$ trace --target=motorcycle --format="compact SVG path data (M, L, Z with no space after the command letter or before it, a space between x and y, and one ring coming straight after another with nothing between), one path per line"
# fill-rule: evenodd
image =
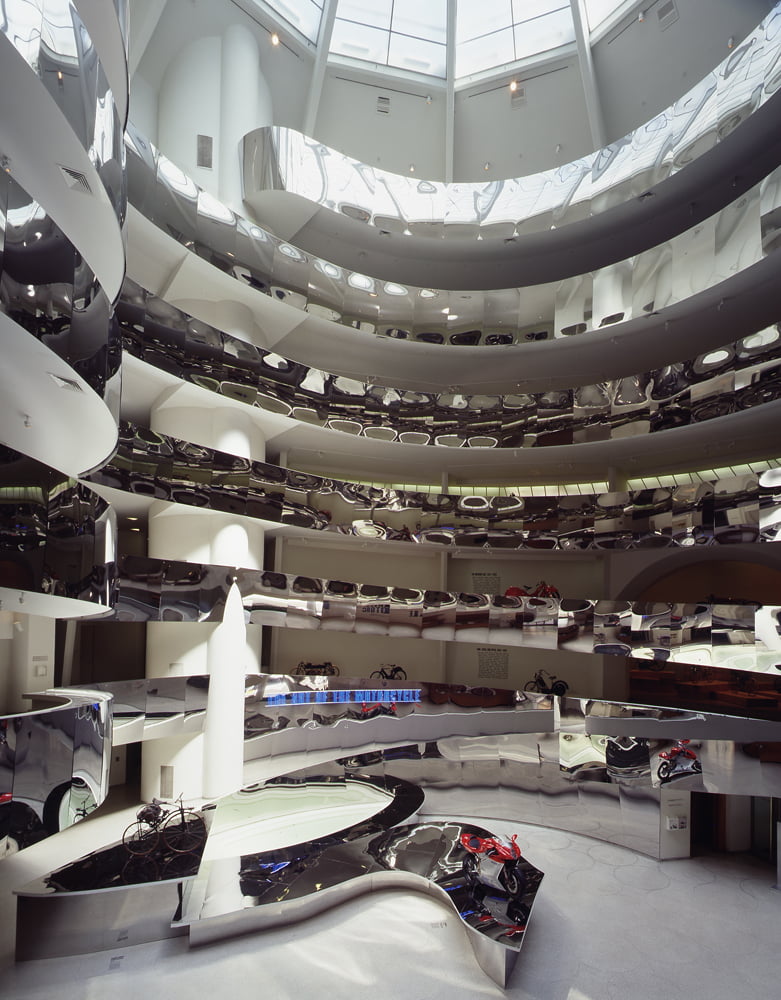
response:
M663 751L659 753L660 762L657 769L657 775L660 781L666 781L679 774L698 774L702 772L702 766L696 754L688 745L690 739L676 740L674 744L668 751Z
M503 891L513 896L518 896L524 885L524 876L518 865L521 855L521 850L517 843L517 834L509 840L493 837L483 838L474 833L465 832L460 835L461 846L468 852L465 867L467 871L483 884Z

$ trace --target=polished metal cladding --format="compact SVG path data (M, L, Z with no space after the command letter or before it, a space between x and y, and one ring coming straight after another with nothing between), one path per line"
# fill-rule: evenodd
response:
M276 414L371 439L449 447L506 448L534 448L637 436L695 424L781 398L781 335L777 325L762 332L754 348L744 349L746 338L678 364L674 381L668 378L667 368L570 389L535 393L495 395L457 392L418 393L333 375L254 346L200 322L170 306L128 281L117 312L125 350L138 358L197 386ZM233 459L217 479L233 497L224 508L241 514L245 467ZM486 498L475 497L470 508L462 501L460 514L485 514ZM597 397L605 399L598 407L589 404ZM600 511L601 520L607 520L607 510Z
M113 616L123 621L220 621L231 584L236 581L249 623L299 629L336 629L359 634L449 640L632 658L628 680L633 699L646 701L650 689L660 704L701 706L705 698L714 700L713 708L756 708L758 715L774 718L779 710L781 635L776 625L779 606L718 599L691 605L526 596L508 600L485 594L423 591L227 567L124 556L119 565L119 591ZM200 581L199 600L183 601L171 612L162 600L167 576ZM566 694L570 683L539 669L524 689L554 696Z
M360 681L266 675L247 679L247 741L279 742L272 753L286 752L281 741L287 731L301 732L301 712L309 712L306 749L317 751L322 763L245 788L217 802L210 814L209 838L198 868L176 876L156 868L148 879L174 878L184 886L184 903L171 925L175 934L187 930L192 946L301 919L383 885L422 890L449 901L463 919L481 967L504 986L525 933L542 873L523 855L510 866L477 861L464 842L478 844L493 834L471 822L428 820L443 813L502 816L585 834L658 857L663 856L662 820L670 820L663 796L665 789L774 796L781 790L779 723L630 704L495 691L490 695L452 685L423 685L407 714L389 720L396 732L356 732L342 726L334 743L334 721L319 715L327 706L350 708L339 692L361 698ZM21 890L21 923L36 919L48 932L23 945L25 958L55 956L66 934L70 953L113 947L115 928L127 927L127 910L143 887L130 884L125 849L116 844L72 863ZM100 935L84 905L85 894L110 891L124 901L121 907L106 899ZM150 895L157 937L170 936ZM80 936L74 937L63 916L79 912ZM266 725L259 734L252 711L262 704ZM323 751L331 746L335 759L322 764ZM399 826L414 812L418 822ZM318 694L333 698L328 702L314 700Z
M524 287L474 289L469 283L445 286L449 271L442 274L442 287L429 288L371 277L322 259L288 243L216 201L129 125L127 132L129 190L132 205L150 221L223 272L278 301L323 319L387 338L457 346L504 346L573 336L610 327L624 327L633 337L666 332L669 307L722 287L719 303L732 301L735 287L729 281L738 270L765 295L764 259L775 247L767 235L774 228L780 192L774 179L779 156L775 148L766 164L753 155L751 182L746 182L746 156L724 181L718 198L703 199L701 188L682 200L670 231L653 235L647 219L619 220L621 233L650 234L621 262L603 265L590 258L583 261L582 273L562 279L560 260L572 259L572 245L565 252L542 254L538 248L525 254L525 261L546 260L550 274L523 277L520 261L515 260L505 279L538 289L531 298ZM594 426L603 408L628 422L638 386L625 382L613 393L599 393L581 401ZM652 191L637 199L635 191L626 206L655 214ZM733 315L733 334L754 335L756 330L744 329L748 312L740 310ZM676 106L674 129L693 107ZM523 233L502 242L507 257L512 257L514 243ZM621 147L629 164L636 153L631 145ZM602 238L611 256L620 243ZM565 230L533 238L567 238ZM276 412L287 413L285 401L276 400ZM425 429L406 429L405 434L428 435ZM581 238L579 247L587 254L591 242ZM508 262L494 258L492 272ZM540 293L548 302L540 315ZM616 189L619 203L624 202L620 183ZM691 205L696 204L698 223L692 218ZM693 255L698 261L695 275L691 266ZM768 132L756 126L764 141ZM478 437L491 438L490 428ZM599 440L599 427L590 432Z
M4 854L20 850L79 821L103 802L108 792L108 776L112 744L111 695L93 690L73 689L54 689L35 697L38 703L33 711L0 718L0 838L4 845Z
M776 7L749 37L733 49L720 65L674 104L625 137L577 161L533 175L512 179L450 184L397 174L360 162L288 127L266 126L245 137L244 160L245 191L250 202L264 190L283 190L382 230L469 240L498 233L526 234L600 214L643 193L649 196L654 187L715 147L775 93L778 59L777 25L780 14Z
M109 463L91 475L90 482L146 497L219 510L229 509L269 522L366 538L485 549L578 550L664 549L774 541L778 538L781 496L775 482L760 483L753 473L696 485L617 493L529 497L507 491L500 494L431 494L365 485L296 472L266 463L246 462L233 456L122 422L117 451ZM505 628L512 616L494 607L492 628ZM322 611L336 610L339 603L327 600ZM417 625L410 614L408 624Z
M104 401L116 420L118 416L121 356L120 332L108 299L77 247L73 246L40 204L22 188L10 173L0 171L0 237L0 311L15 323L19 337L33 336L69 365ZM52 389L82 392L79 382L52 374Z
M81 614L111 609L115 601L116 515L108 503L89 487L6 448L0 451L0 588L21 592L30 591L58 598L67 598L90 603L81 610Z
M124 221L126 202L123 137L125 108L118 109L106 72L76 4L68 0L46 0L46 2L11 4L4 11L0 29L36 74L67 121L83 148L90 156L120 223ZM113 0L111 16L124 21L126 0Z

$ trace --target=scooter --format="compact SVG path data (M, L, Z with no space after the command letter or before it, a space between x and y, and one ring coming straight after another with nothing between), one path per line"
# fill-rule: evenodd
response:
M689 748L690 739L677 740L670 750L659 752L660 762L657 769L657 775L660 781L666 781L677 775L690 774L698 774L702 772L702 766L695 752Z
M468 852L464 868L483 884L515 896L522 890L525 881L522 871L517 867L521 856L521 850L517 843L517 834L509 840L493 837L483 838L474 833L465 832L460 835L461 846Z

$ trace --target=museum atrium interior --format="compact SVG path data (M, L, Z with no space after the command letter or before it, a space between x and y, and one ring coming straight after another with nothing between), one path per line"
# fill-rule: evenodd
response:
M133 969L134 993L153 964L160 983L254 976L263 962L300 990L342 971L344 995L395 995L413 979L426 996L610 997L657 997L658 981L694 996L767 996L781 794L781 299L781 3L755 0L7 0L0 7L0 457L0 960L16 997L41 996L59 967L65 996L84 997L105 972ZM671 907L696 926L707 909L740 909L758 957L746 982L719 955L717 921L699 941L716 984L678 955L656 983L648 980L658 949L674 950ZM592 963L576 956L596 899L604 915ZM373 974L346 957L360 925ZM311 933L306 961L299 950L304 919Z

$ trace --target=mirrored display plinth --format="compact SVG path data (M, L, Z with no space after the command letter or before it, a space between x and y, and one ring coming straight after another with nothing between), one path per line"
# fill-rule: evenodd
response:
M210 839L197 877L186 884L180 926L187 926L193 946L302 920L362 894L388 887L409 887L445 900L459 913L480 966L499 986L505 986L520 949L543 873L523 858L520 850L511 845L507 859L488 830L460 823L425 823L397 826L395 822L421 807L424 795L416 785L388 776L367 776L354 772L345 777L283 778L239 792L218 802ZM334 833L323 833L327 826L356 812L364 813L373 806L375 812ZM311 839L281 847L298 833L312 833ZM275 848L258 851L257 846L276 837ZM281 837L274 827L290 819L289 806L293 816Z

